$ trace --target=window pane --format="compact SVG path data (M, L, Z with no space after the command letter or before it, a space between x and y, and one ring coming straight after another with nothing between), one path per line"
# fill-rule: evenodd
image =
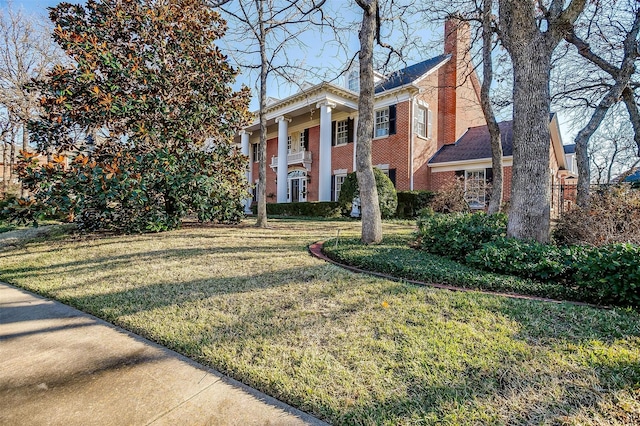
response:
M465 197L471 208L483 208L485 204L486 187L485 182L485 170L471 170L465 172Z
M389 108L384 108L386 109L375 111L375 137L385 136L389 134Z
M343 120L345 121L339 121L337 124L337 145L340 145L348 143L348 124L347 120Z
M415 127L415 132L420 136L425 137L427 136L426 125L426 109L421 107L417 107L415 111L415 121L414 119Z

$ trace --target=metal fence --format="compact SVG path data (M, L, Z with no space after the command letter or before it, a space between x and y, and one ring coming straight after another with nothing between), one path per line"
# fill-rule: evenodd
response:
M558 184L552 185L551 198L551 202L552 216L558 217L573 207L576 201L577 191L577 185L573 184Z

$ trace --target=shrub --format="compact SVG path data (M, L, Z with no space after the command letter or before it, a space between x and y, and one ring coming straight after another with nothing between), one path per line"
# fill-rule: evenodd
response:
M429 207L432 200L435 194L430 191L397 191L397 203L396 216L399 218L416 218L421 210Z
M503 214L487 215L483 212L476 213L458 213L446 214L436 213L429 216L421 217L418 221L418 237L422 249L437 254L459 260L464 259L466 255L480 248L483 243L489 242L506 235L507 216Z
M267 215L292 216L323 217L337 217L341 216L341 210L339 204L336 202L302 202L298 203L267 203ZM257 214L257 204L252 207L253 214Z
M626 306L640 307L640 246L626 243L626 244L618 243L600 247L588 249L588 253L576 266L577 271L575 277L576 284L589 294L594 302Z
M381 170L374 168L374 174L379 201L379 204L382 218L392 218L396 213L398 198L395 188L389 177L384 174ZM359 192L356 174L357 173L353 172L347 175L341 187L340 194L338 202L342 209L343 214L347 215L351 212L353 199L359 196Z
M444 213L460 213L469 212L470 208L465 197L464 183L461 179L453 178L445 183L445 184L440 191L436 192L431 202L431 207L435 212Z
M596 191L592 192L589 207L585 209L576 206L562 215L554 231L554 238L557 243L566 245L573 244L585 244L600 246L615 243L629 243L640 244L640 191L632 188L627 184L601 188Z
M524 241L512 238L499 238L494 241L485 244L479 249L467 255L465 259L466 263L479 269L495 272L542 280L551 279L561 281L572 275L575 271L575 264L585 257L586 250L581 246L563 247L543 244L533 241Z

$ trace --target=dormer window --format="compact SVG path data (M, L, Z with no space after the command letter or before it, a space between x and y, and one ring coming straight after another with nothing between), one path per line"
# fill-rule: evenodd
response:
M348 73L347 78L347 88L352 91L355 92L359 92L359 73L357 70L353 70Z

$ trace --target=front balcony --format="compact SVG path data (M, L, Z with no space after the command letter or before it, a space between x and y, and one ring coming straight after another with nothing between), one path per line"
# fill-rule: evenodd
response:
M308 170L310 170L312 161L312 153L309 151L299 151L287 155L287 165L302 165ZM278 166L278 157L273 155L270 167L274 170L276 170Z

